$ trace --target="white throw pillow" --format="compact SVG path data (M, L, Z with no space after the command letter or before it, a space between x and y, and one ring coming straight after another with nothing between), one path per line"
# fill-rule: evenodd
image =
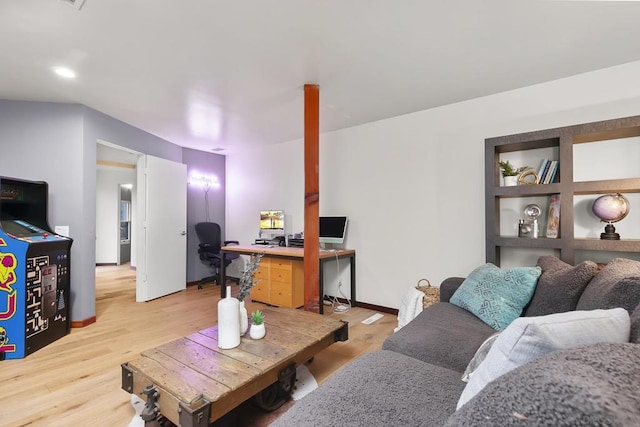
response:
M487 356L491 348L500 334L500 332L496 332L489 336L480 346L476 352L474 356L467 366L463 374L462 379L463 382L468 382L471 377L477 369Z
M603 342L628 342L630 331L630 321L628 312L622 308L606 310L574 311L535 317L521 317L513 321L498 337L484 360L472 375L459 400L457 410L479 392L490 382L502 375L520 366L545 355L552 351L577 347Z

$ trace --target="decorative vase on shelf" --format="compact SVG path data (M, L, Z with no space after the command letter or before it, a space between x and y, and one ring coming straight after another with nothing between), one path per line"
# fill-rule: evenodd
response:
M248 323L248 314L245 305L245 301L243 300L244 301L240 301L239 308L239 332L240 336L244 336L247 331L249 326Z
M500 172L503 177L503 186L518 186L518 179L519 175L529 169L531 169L527 166L515 167L507 160L499 161Z
M226 298L222 299L218 302L218 347L222 349L230 349L236 347L240 344L240 304L237 299L231 297L231 287L227 285Z
M518 176L504 176L503 179L503 185L506 186L517 186L518 184Z

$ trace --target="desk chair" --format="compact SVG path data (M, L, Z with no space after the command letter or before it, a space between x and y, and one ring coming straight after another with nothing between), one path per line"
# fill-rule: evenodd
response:
M198 289L202 289L203 284L213 281L219 285L224 286L220 282L220 271L223 261L226 268L234 259L239 258L239 254L233 254L227 253L223 255L221 251L222 244L221 239L221 228L218 223L204 222L195 224L195 230L200 242L198 251L200 260L207 263L213 268L214 272L213 276L206 277L200 280L198 285ZM224 242L224 245L235 244L239 244L238 241L229 240ZM239 283L239 278L227 277L227 279L234 280Z

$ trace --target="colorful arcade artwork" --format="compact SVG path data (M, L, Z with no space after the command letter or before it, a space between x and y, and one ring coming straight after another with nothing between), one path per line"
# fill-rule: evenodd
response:
M69 333L70 327L68 298L70 286L70 251L72 239L52 233L46 220L48 184L0 177L0 360L22 358Z
M16 275L15 270L17 263L14 255L0 252L0 321L9 321L15 316L17 309L17 291L11 287L16 281ZM10 338L5 327L0 327L0 353L12 353L16 351L16 345L10 342ZM4 239L0 239L0 247L7 245Z

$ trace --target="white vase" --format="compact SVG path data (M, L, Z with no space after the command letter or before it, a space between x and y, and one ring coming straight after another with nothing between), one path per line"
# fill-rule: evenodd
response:
M518 176L504 176L503 178L503 182L504 186L517 186L518 184Z
M248 313L245 306L245 301L240 301L239 308L239 332L240 336L243 336L247 331L249 325L248 324Z
M227 285L226 298L222 299L218 302L218 347L222 349L230 349L236 347L240 344L240 325L239 302L236 298L231 298L231 287Z
M254 339L259 339L263 338L266 334L266 331L264 323L259 325L253 324L251 326L249 332L251 338Z

